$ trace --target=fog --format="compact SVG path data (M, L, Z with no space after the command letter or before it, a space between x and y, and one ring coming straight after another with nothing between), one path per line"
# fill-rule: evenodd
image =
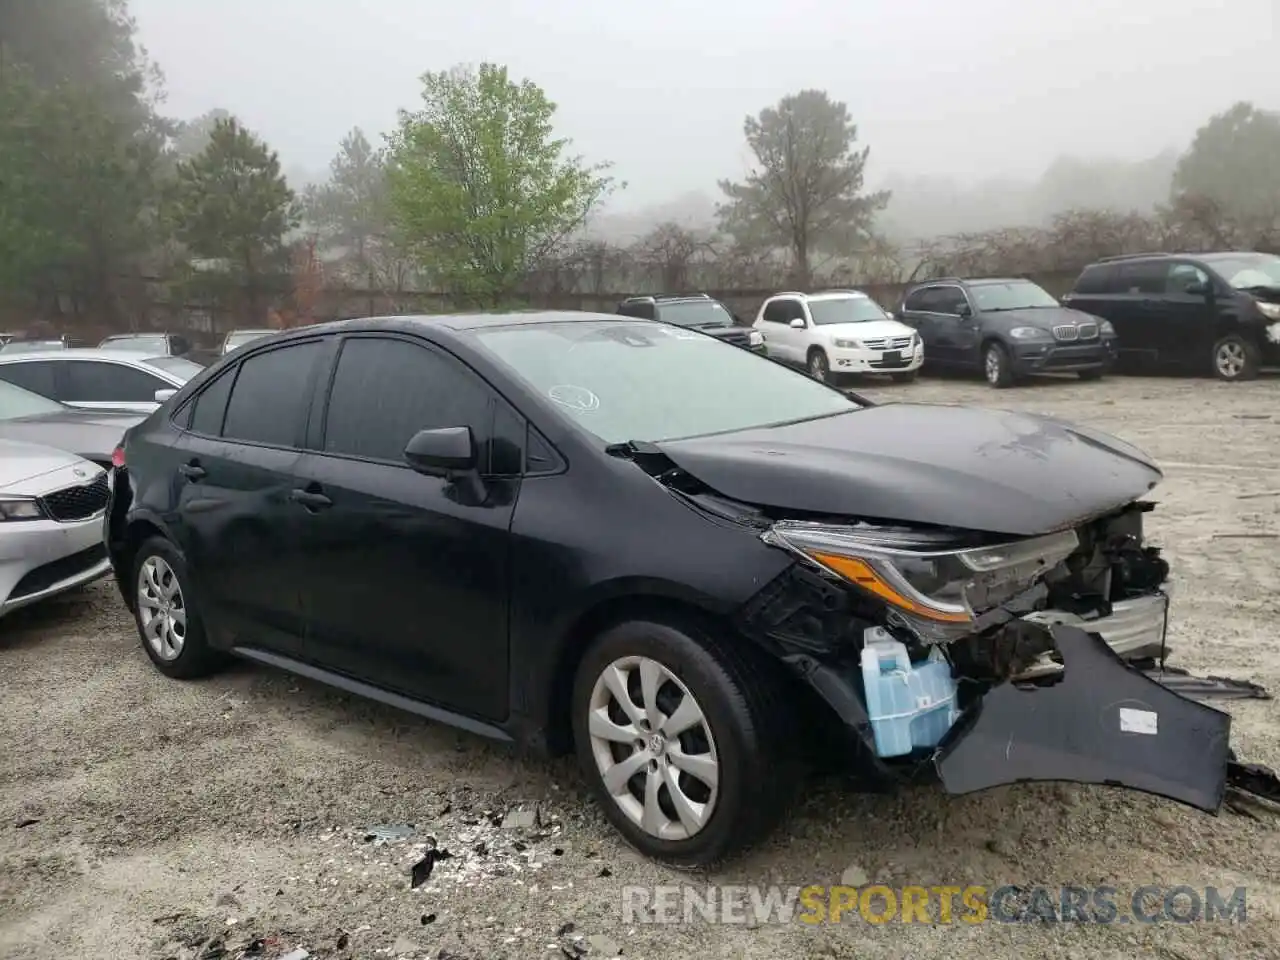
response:
M717 199L716 180L741 177L750 159L742 138L742 118L803 87L821 88L848 104L871 151L866 183L895 189L886 222L935 230L1038 218L1056 200L1021 196L1059 158L1154 162L1154 167L1122 172L1104 202L1144 206L1167 189L1167 172L1200 123L1239 99L1280 107L1280 73L1275 56L1276 0L1130 0L1126 3L915 0L872 4L828 0L601 3L596 0L480 0L467 4L418 0L132 0L141 40L166 73L169 114L189 118L220 106L238 115L276 148L294 179L322 176L342 134L357 124L373 134L391 128L399 108L415 106L419 74L463 62L495 61L540 84L559 105L557 128L588 160L610 160L627 187L611 201L611 213L650 221L649 207L701 221ZM1074 192L1089 194L1088 175Z

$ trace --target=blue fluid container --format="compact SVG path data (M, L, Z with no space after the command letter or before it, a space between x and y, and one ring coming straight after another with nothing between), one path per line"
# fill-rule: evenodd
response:
M877 754L883 758L909 754L914 749L935 747L959 717L956 702L957 686L947 662L938 649L934 648L926 660L911 663L906 646L881 628L866 631L861 658L861 666L866 704L873 731Z

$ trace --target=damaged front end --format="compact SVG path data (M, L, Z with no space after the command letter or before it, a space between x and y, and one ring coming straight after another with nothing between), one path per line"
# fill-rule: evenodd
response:
M795 555L799 561L742 610L740 627L774 649L832 708L882 776L912 779L923 770L935 773L948 793L963 794L1020 781L1065 781L1128 787L1217 812L1229 786L1280 802L1280 780L1266 768L1238 764L1229 748L1230 716L1199 701L1217 696L1269 696L1259 687L1213 678L1199 678L1165 668L1170 569L1158 549L1143 542L1143 517L1154 505L1138 501L1068 530L1016 541L986 542L980 534L861 523L783 520L772 523L762 539Z

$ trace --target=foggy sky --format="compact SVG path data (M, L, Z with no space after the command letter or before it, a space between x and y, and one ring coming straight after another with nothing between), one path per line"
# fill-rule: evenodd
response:
M800 88L818 87L847 102L871 151L869 181L894 173L980 178L1004 175L1035 176L1057 155L1140 157L1187 143L1195 126L1238 99L1280 108L1280 62L1276 56L1278 0L773 0L642 0L131 0L142 40L167 76L167 113L188 119L219 105L233 111L280 152L283 164L323 174L344 132L359 124L374 138L394 125L397 108L416 106L420 73L488 59L538 83L558 105L557 127L588 160L611 160L629 187L616 203L621 208L661 202L688 190L713 190L718 177L740 178L749 162L741 131L743 117Z

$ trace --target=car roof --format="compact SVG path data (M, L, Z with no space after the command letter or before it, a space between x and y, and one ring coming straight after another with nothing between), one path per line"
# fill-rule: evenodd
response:
M120 362L149 363L156 355L150 351L103 350L96 348L70 348L66 349L20 352L10 354L0 354L0 360L7 362L13 359L32 360L51 359L55 360L78 359L91 359Z
M430 330L457 333L481 329L511 326L531 326L554 323L601 322L615 323L634 322L634 318L623 317L617 314L570 310L525 310L504 312L428 315L394 315L347 319L292 328L283 332L282 340L297 339L311 335L370 330Z

